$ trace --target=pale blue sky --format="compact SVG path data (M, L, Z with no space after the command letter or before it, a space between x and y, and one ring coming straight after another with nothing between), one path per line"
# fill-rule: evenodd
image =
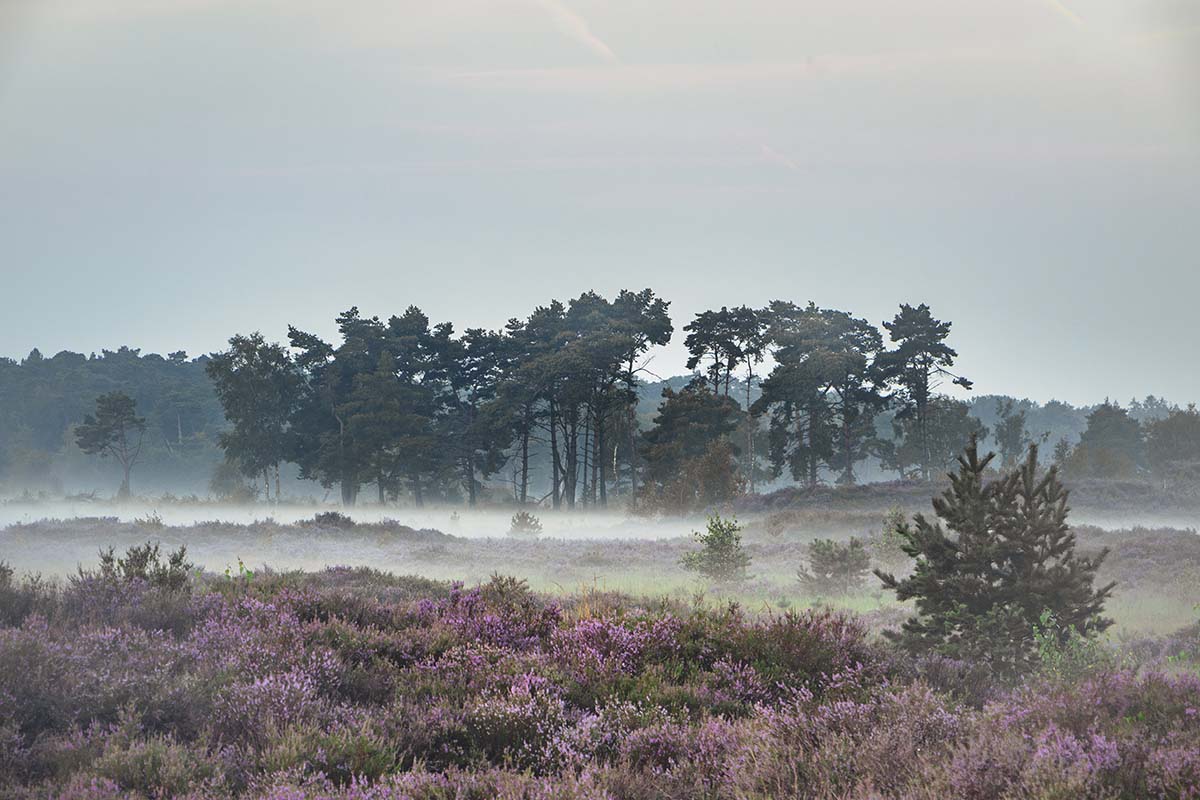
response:
M289 322L328 334L334 314L351 305L385 316L415 302L437 319L493 327L551 297L650 286L671 300L678 327L702 308L783 298L848 309L879 322L901 301L927 302L956 325L953 341L979 390L1085 402L1152 392L1181 401L1200 398L1195 313L1200 281L1200 6L1190 0L742 0L425 0L0 0L0 354L137 346L155 351L217 349L230 334L257 329L281 339ZM665 374L682 368L682 335L654 363Z

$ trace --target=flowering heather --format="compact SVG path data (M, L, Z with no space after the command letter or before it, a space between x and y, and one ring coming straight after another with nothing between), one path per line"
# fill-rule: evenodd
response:
M979 665L937 657L912 659L874 640L855 618L824 610L779 614L619 597L550 599L502 577L473 588L337 568L320 573L193 578L183 588L85 576L63 587L38 585L0 619L0 796L19 798L205 798L439 800L443 798L929 798L1200 798L1200 676L1188 646L1139 642L1135 654L1067 674L1030 674L1021 686L1000 685Z

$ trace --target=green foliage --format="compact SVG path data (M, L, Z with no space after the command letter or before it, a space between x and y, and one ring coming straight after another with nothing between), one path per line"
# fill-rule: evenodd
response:
M237 559L237 568L235 571L231 566L227 565L224 571L225 578L233 584L238 584L244 587L249 585L254 579L255 573L246 566L240 555Z
M854 465L879 449L873 422L875 413L885 405L881 390L886 378L879 366L883 345L880 331L866 320L854 318L847 312L777 301L772 303L767 312L776 367L763 383L762 395L752 408L756 415L770 411L769 457L776 477L786 469L794 479L815 487L823 465L837 471L839 484L855 483Z
M924 479L929 481L940 466L936 459L938 450L936 438L945 438L945 433L938 434L945 422L933 413L936 391L941 381L947 379L966 390L972 387L971 381L950 371L958 354L944 342L950 334L951 323L934 319L926 303L915 307L902 303L898 314L884 326L896 348L883 354L880 360L880 369L888 382L896 387L900 407L898 419L909 424L906 438L914 439L914 460L901 462L915 465Z
M912 575L901 580L876 569L876 573L900 600L915 599L917 615L907 620L896 639L915 652L933 651L956 658L969 658L988 663L997 673L1015 675L1035 661L1034 626L1048 609L1060 626L1090 637L1112 624L1102 616L1103 603L1111 596L1113 584L1094 589L1094 574L1108 551L1090 559L1075 555L1075 539L1067 524L1067 494L1053 468L1043 475L1038 468L1036 447L1031 447L1024 465L985 485L984 474L995 454L979 457L974 440L960 459L960 470L951 476L951 488L933 502L937 523L917 514L914 528L906 525L899 531L906 541L904 550L917 561Z
M1129 478L1135 475L1144 462L1144 446L1142 430L1137 420L1129 416L1126 410L1115 404L1106 402L1088 415L1086 429L1065 464L1064 470L1068 475L1115 479Z
M237 465L226 459L222 459L214 468L209 481L209 490L212 495L223 501L238 503L250 503L258 497L258 491L255 487L248 484L242 471Z
M279 344L267 343L260 332L246 336L236 335L229 340L229 349L213 355L206 368L231 429L220 434L218 442L228 462L235 463L246 477L264 476L267 500L271 497L271 478L274 477L278 496L279 466L289 453L291 419L299 396L300 378L290 354Z
M685 568L699 573L710 580L719 581L732 581L745 580L751 561L750 557L744 550L741 543L741 527L734 518L725 519L714 513L708 518L706 530L702 532L693 532L693 536L702 549L684 555L680 562Z
M812 541L808 547L809 568L798 570L797 577L803 589L814 596L838 596L845 595L860 587L866 578L870 565L870 557L863 541L852 536L847 543L819 539Z
M877 563L887 566L905 563L910 559L904 549L906 540L901 531L906 524L906 517L902 508L893 505L886 513L879 529L873 533L868 543L868 549Z
M27 575L18 580L12 567L6 561L0 561L0 626L17 627L39 606L39 602L50 595L47 584L39 575Z
M189 586L189 579L196 566L187 560L186 546L182 545L163 559L159 543L149 543L129 547L123 557L116 556L112 547L100 551L100 563L96 574L103 580L112 584L127 583L137 580L147 582L153 587L170 591L181 591ZM90 574L81 568L79 577L84 578Z
M892 421L893 439L883 450L882 464L885 468L897 470L904 478L930 478L936 473L952 469L957 457L973 436L980 441L988 436L988 429L977 419L971 415L968 403L943 395L935 395L926 402L921 420L912 413L897 413Z
M1185 409L1172 409L1166 417L1150 421L1145 427L1146 454L1150 466L1165 483L1182 484L1192 486L1200 484L1200 412L1193 403Z
M146 421L146 435L137 465L146 470L146 483L159 488L203 480L220 455L215 446L216 433L223 424L221 410L204 369L205 359L190 359L182 352L161 356L123 347L90 356L64 351L46 359L35 351L20 363L0 358L0 435L0 480L12 487L46 489L87 481L94 486L95 476L90 466L79 459L72 430L88 413L95 415L95 398L118 387L136 401L137 408Z
M647 482L661 488L675 479L688 463L703 457L713 442L732 433L736 429L739 410L736 402L711 391L701 379L695 379L677 393L667 386L662 392L663 399L652 427L642 435L642 454L646 464L645 477Z
M1031 442L1026 427L1026 412L1022 409L1017 409L1012 398L997 400L996 407L997 421L993 430L1003 468L1010 468L1018 462Z
M1052 612L1048 608L1040 616L1033 629L1033 637L1038 669L1046 677L1058 682L1072 682L1100 669L1116 667L1116 659L1111 651L1099 637L1080 631L1074 627L1060 625Z

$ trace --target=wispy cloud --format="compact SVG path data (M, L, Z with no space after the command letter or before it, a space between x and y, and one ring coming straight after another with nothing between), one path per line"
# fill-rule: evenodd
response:
M769 162L783 166L790 170L795 171L799 170L799 167L795 161L771 147L765 143L760 143L759 148L763 159Z
M618 63L619 59L612 49L592 31L586 20L566 6L561 0L535 0L537 4L547 12L561 31L580 43L607 62L612 63Z
M1048 4L1058 13L1062 16L1078 26L1084 26L1084 20L1077 14L1069 8L1060 0L1047 0Z

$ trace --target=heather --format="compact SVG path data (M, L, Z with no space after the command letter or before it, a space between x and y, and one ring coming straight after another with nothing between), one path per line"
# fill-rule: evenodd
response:
M245 568L219 573L191 571L181 583L166 551L104 561L59 583L0 572L0 773L5 797L493 798L825 797L1200 797L1200 637L1197 630L1077 651L1050 640L1040 666L1010 682L979 665L936 656L910 657L870 633L862 619L826 608L787 612L748 609L733 603L640 598L598 590L547 595L500 576L473 586L343 567L304 573Z

